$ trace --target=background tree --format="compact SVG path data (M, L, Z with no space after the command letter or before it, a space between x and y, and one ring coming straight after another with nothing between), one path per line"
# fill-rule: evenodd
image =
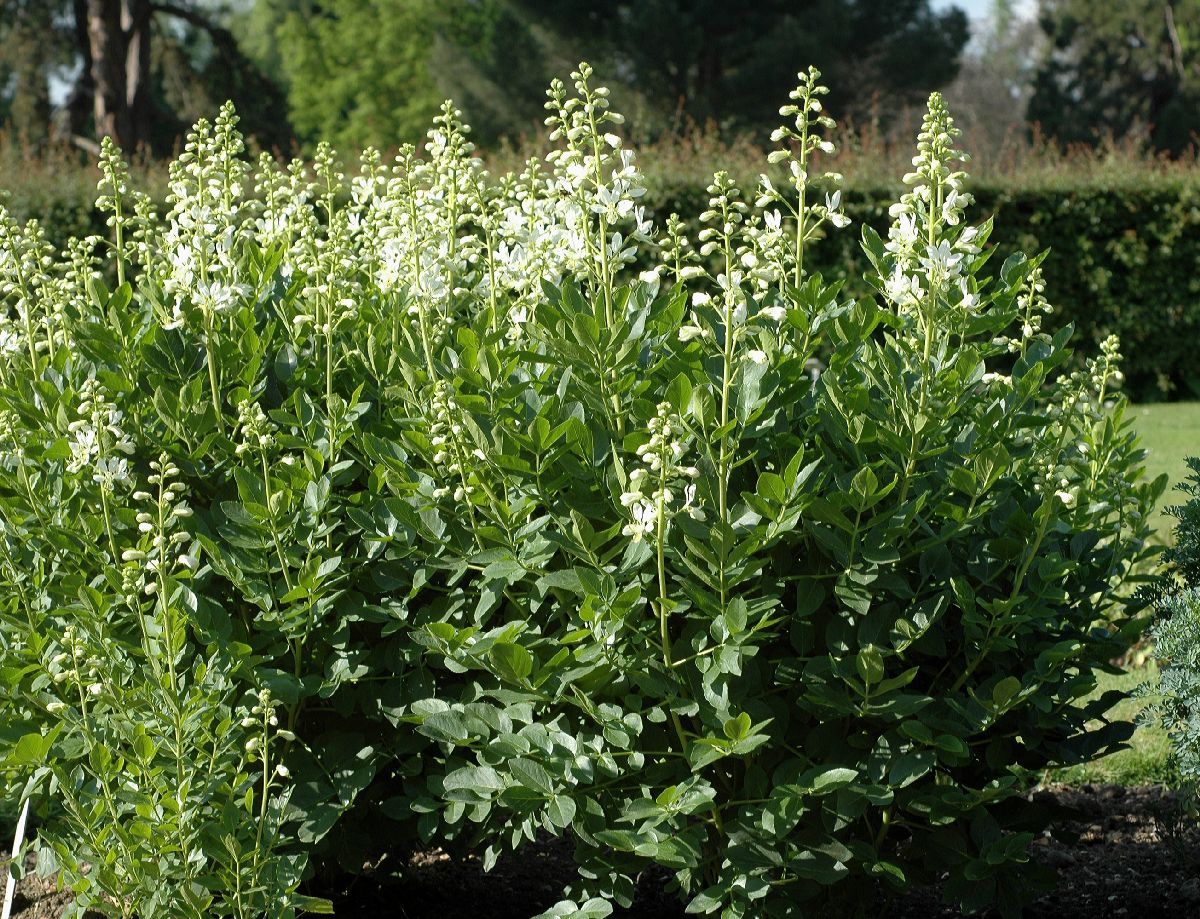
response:
M671 129L684 117L732 131L759 130L774 120L777 99L785 97L800 64L815 63L841 91L830 103L842 115L898 112L954 77L968 33L966 16L956 8L934 12L928 0L766 0L736 8L714 0L90 0L0 0L0 39L7 41L0 68L10 92L1 94L11 117L31 137L46 134L52 86L71 85L60 113L64 131L76 138L111 135L125 148L169 149L190 122L232 97L249 133L268 146L287 146L292 125L304 142L326 137L347 151L370 143L385 148L420 137L441 99L454 98L483 143L540 129L544 84L585 56L595 62L642 130L653 133Z
M718 0L513 0L516 5L554 35L576 36L584 54L637 90L658 114L682 113L698 121L712 120L724 127L761 129L776 118L777 99L786 97L800 63L817 65L836 89L831 104L841 115L862 115L871 110L886 112L924 101L925 95L954 78L968 34L967 17L956 7L935 13L927 0L764 0L751 4L731 4Z
M1107 135L1118 139L1147 131L1150 143L1157 149L1178 153L1192 142L1200 124L1200 50L1195 39L1200 33L1200 0L1042 0L1040 21L1052 47L1037 75L1028 117L1062 143L1090 143Z
M45 140L50 130L51 104L50 81L52 75L70 62L72 23L63 14L65 5L39 0L0 0L0 113L22 139L34 144Z
M109 135L129 151L145 146L162 151L170 148L187 124L231 97L239 107L248 132L266 144L286 144L291 134L277 114L285 107L280 93L240 50L232 32L220 23L219 10L192 0L0 0L0 72L7 71L6 102L14 127L33 139L45 137L52 127L51 88L53 80L70 85L57 118L58 131L77 140Z
M987 18L980 23L963 57L959 73L943 92L949 107L976 147L996 150L1007 142L1025 138L1028 110L1033 78L1041 62L1044 37L1035 16L1023 16L1015 0L993 0Z
M259 67L287 87L290 116L299 134L307 140L329 139L345 151L372 144L385 149L420 137L443 99L453 98L483 141L532 129L540 123L546 77L546 47L506 0L259 0L239 15L237 31Z
M532 130L540 123L544 81L585 57L592 60L641 128L653 131L672 128L681 116L735 130L772 124L778 99L786 97L800 63L817 63L842 90L834 102L840 111L864 112L876 102L887 108L922 101L928 92L953 78L968 32L966 16L958 9L932 12L928 0L768 0L734 7L715 0L296 0L258 0L243 16L246 48L265 71L275 73L288 85L291 117L302 137L331 137L344 149L370 142L384 147L419 136L441 98L454 97L483 142Z

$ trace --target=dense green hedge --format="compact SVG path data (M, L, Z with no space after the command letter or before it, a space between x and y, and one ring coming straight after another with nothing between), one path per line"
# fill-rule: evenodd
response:
M1090 351L1111 332L1119 334L1127 363L1127 391L1137 402L1200 397L1200 370L1191 358L1200 330L1200 183L1180 177L1137 184L1117 182L1072 184L1069 180L1043 187L1024 188L1011 184L972 188L978 202L972 213L996 215L996 228L991 238L1001 259L1014 252L1050 249L1046 267L1047 293L1056 310L1051 325L1075 324L1077 351ZM103 218L92 208L93 184L82 170L53 185L43 181L7 193L6 204L18 219L37 214L53 242L61 243L73 235L104 234ZM691 175L683 182L653 175L645 204L661 216L673 211L694 219L706 206L707 192ZM812 265L828 277L861 278L865 262L857 233L839 233L817 246ZM849 188L846 192L846 212L858 223L867 223L886 236L889 208L898 188Z

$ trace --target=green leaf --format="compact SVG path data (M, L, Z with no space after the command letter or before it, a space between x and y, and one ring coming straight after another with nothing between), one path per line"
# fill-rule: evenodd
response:
M289 899L298 911L305 913L334 915L334 906L331 900L322 898L298 894L292 894Z
M740 740L744 738L749 734L752 722L750 716L743 712L735 718L726 720L723 725L723 730L726 737L732 741Z
M282 382L287 382L292 378L298 366L298 356L292 344L288 342L283 344L277 353L273 366L276 377Z
M860 677L867 686L879 683L885 675L885 666L882 654L878 648L872 645L866 645L857 655L855 661L857 671Z
M679 373L672 381L667 390L666 401L670 403L675 412L681 415L685 413L692 397L693 389L691 381L685 374Z
M157 748L151 738L144 733L140 733L135 736L133 743L134 753L140 762L147 764L153 760Z
M997 708L1002 707L1021 691L1022 685L1020 680L1013 676L1007 676L997 682L992 691L992 699L993 703Z
M552 794L554 787L553 781L548 771L540 764L535 761L523 758L515 758L509 762L508 767L513 777L524 786L547 795Z
M521 684L526 683L533 670L533 657L523 646L512 643L499 643L490 650L489 655L496 675L506 682Z
M600 898L591 898L581 905L572 900L563 900L556 903L549 909L536 915L532 919L603 919L611 915L613 907L609 902Z
M72 451L69 441L65 438L59 438L52 443L51 446L46 449L42 455L43 460L47 462L55 462L69 460L72 455Z
M455 770L444 777L442 784L448 798L462 800L465 794L467 800L487 799L506 788L507 784L494 768L483 766L466 766Z
M814 793L821 794L826 794L843 788L855 781L859 777L856 770L844 767L837 767L822 772L812 779L811 786Z
M787 500L786 488L782 478L772 472L764 472L759 477L756 491L759 495L777 504L785 504Z
M565 830L575 818L576 810L576 805L573 799L566 795L555 795L551 800L547 810L547 815L553 825Z
M51 729L47 734L43 735L39 733L27 733L20 738L15 745L10 755L10 759L17 764L23 766L30 766L41 765L45 760L55 740L62 729L61 724Z
M470 736L464 715L458 711L449 710L434 713L426 716L417 729L423 734L434 739L458 744L465 743Z
M497 560L486 566L482 574L484 578L491 580L504 580L511 585L520 580L526 573L525 567L515 559L508 558Z
M865 506L866 501L875 495L879 484L878 479L873 469L869 466L863 466L851 481L851 491L862 500L861 506Z

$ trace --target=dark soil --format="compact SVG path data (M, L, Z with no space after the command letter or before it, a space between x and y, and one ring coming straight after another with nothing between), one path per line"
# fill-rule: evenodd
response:
M1048 788L1030 793L1073 812L1031 847L1032 859L1057 871L1059 887L1038 899L1024 914L1031 919L1103 919L1110 916L1137 919L1193 919L1200 914L1200 826L1177 827L1175 793L1157 786L1129 789L1119 786L1085 786L1081 788ZM476 858L457 861L437 850L416 855L405 868L403 882L362 875L334 897L338 916L360 919L528 919L560 900L562 887L575 877L569 843L554 839L500 861L487 876ZM625 919L684 919L683 907L664 892L665 874L644 877L632 908L613 913ZM19 886L13 919L57 919L68 899L44 882L28 876ZM937 888L916 890L887 910L888 919L951 919L963 914L943 904ZM0 873L7 862L0 852Z
M1180 824L1176 793L1158 786L1131 788L1116 785L1086 786L1080 788L1054 787L1031 792L1031 796L1073 810L1076 819L1065 819L1031 846L1031 859L1057 871L1058 887L1038 898L1023 914L1028 919L1107 919L1114 916L1141 919L1194 919L1200 915L1200 826L1193 822ZM912 892L889 913L889 919L953 919L964 914L943 904L936 890L926 889Z

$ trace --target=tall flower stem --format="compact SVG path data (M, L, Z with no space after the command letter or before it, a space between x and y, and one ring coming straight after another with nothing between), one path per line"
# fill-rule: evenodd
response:
M205 337L206 362L209 379L212 404L219 433L224 435L225 431L220 396L215 349L215 337L212 318L206 315L204 331Z
M674 671L675 665L672 655L672 645L669 625L670 601L668 595L665 561L665 546L667 525L665 502L666 478L667 462L660 464L660 477L658 493L656 500L657 519L656 526L656 562L659 593L659 619L660 637L664 665L669 675ZM670 716L673 727L681 745L681 751L686 755L688 748L687 737L677 713L671 709Z

